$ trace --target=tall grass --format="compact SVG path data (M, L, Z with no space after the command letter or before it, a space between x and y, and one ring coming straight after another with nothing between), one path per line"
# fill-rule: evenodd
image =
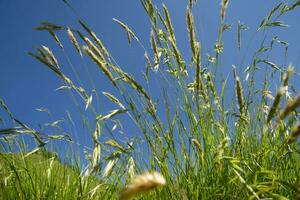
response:
M145 51L145 62L147 66L145 74L146 83L140 83L130 74L124 71L99 38L86 23L79 18L80 30L44 22L36 29L48 32L63 52L65 47L59 41L59 36L65 34L69 36L75 50L81 59L86 57L91 59L111 84L113 90L117 95L107 92L94 91L89 94L88 89L78 85L67 76L55 55L48 47L42 46L29 54L45 65L62 81L63 85L60 89L70 92L76 104L82 104L78 111L90 110L94 120L85 121L94 145L87 152L84 158L73 156L72 151L73 139L64 134L54 135L43 135L16 119L1 99L1 105L17 126L10 129L1 129L2 148L0 160L1 184L1 198L6 199L119 199L128 199L136 195L141 199L285 199L300 198L299 176L300 160L297 138L300 133L298 108L300 104L299 95L292 93L288 83L295 70L292 65L279 68L262 53L270 51L275 40L286 47L287 43L276 38L268 42L267 34L275 27L287 27L279 18L300 6L300 0L289 4L284 1L273 8L262 21L256 32L263 32L265 39L261 41L249 65L245 70L247 78L238 73L234 65L232 72L233 85L227 85L227 80L223 81L218 70L224 49L222 38L224 32L231 27L226 24L226 13L229 1L222 0L220 10L220 24L217 41L214 45L215 55L206 57L198 37L193 12L195 1L190 0L186 12L186 19L191 55L189 60L185 60L179 47L172 22L172 16L165 5L159 10L151 0L142 0L141 2L151 22L151 31L150 38L151 50L147 50L138 37L130 27L118 19L113 20L125 31L129 42L137 42ZM70 141L70 153L74 166L69 166L57 161L56 156L40 155L48 144L57 139ZM121 127L120 116L126 116L126 122L134 123L139 130L141 135L133 137L103 139L102 132L112 132ZM254 82L261 81L255 76L261 72L258 67L263 65L269 67L272 73L278 73L282 78L278 85L278 90L274 97L268 92L270 76L266 74L262 88L257 88ZM15 135L25 135L33 138L38 146L29 153L23 147L20 154L11 154L9 147L17 145ZM102 95L107 98L116 108L104 114L95 107L95 97ZM152 84L147 77L155 75L163 87L155 89L161 91L160 101L156 101L146 88ZM241 43L241 32L247 27L238 22L238 49L242 48ZM82 159L88 163L85 168L81 167ZM59 121L51 124L57 128ZM158 171L148 173L142 174L146 171ZM153 191L144 194L148 189ZM233 98L227 94L234 94Z

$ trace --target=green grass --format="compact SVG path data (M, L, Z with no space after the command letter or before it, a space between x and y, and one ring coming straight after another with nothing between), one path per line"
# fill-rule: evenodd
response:
M140 83L131 75L123 71L95 33L80 19L81 31L48 23L42 24L36 29L49 32L64 53L65 49L58 39L61 34L69 36L75 52L82 60L83 56L91 59L112 85L115 96L110 93L89 92L84 88L77 86L63 71L51 50L43 46L31 55L50 69L64 84L61 90L67 89L74 104L83 106L78 108L86 127L90 132L93 145L84 158L75 158L89 162L89 166L86 170L60 163L53 155L48 156L38 153L54 140L73 140L65 135L42 135L15 118L1 99L0 103L17 126L11 129L0 130L3 137L3 146L10 145L9 140L17 140L12 135L28 134L37 142L37 152L26 157L26 148L22 154L12 154L3 150L0 155L1 197L6 199L118 199L120 189L130 182L134 176L150 170L160 172L168 183L136 199L294 199L299 198L300 165L299 144L296 140L300 133L298 108L300 104L299 96L288 87L290 77L294 75L292 65L280 68L267 58L264 52L272 53L272 45L276 40L286 48L286 43L275 38L268 40L268 33L275 27L285 28L285 24L280 21L280 17L294 10L300 5L299 1L288 4L284 2L275 6L266 16L256 31L262 33L265 39L259 42L259 48L253 53L253 57L246 71L249 77L246 82L240 82L244 77L233 68L232 81L234 85L227 85L227 81L222 81L219 69L224 45L221 37L228 27L225 22L228 1L223 0L221 5L219 34L215 46L215 55L206 57L198 40L192 12L194 1L190 0L187 11L187 26L191 52L190 58L186 61L178 47L171 16L166 6L161 10L156 9L150 0L141 0L152 25L150 40L152 52L148 52L133 30L118 19L113 19L126 32L129 42L137 41L145 51L146 64L145 83ZM258 69L261 65L269 67L271 72L283 76L282 80L278 82L278 92L274 94L274 100L268 98L271 76L266 72L262 89L256 87L256 75L263 72ZM112 133L117 129L121 129L121 121L116 121L120 115L126 116L127 120L131 120L140 131L140 135L135 137L114 138ZM152 86L146 76L155 76L160 81L162 94L158 101L154 100L146 88ZM96 97L102 96L110 100L115 109L104 114L99 112L95 105ZM238 48L240 48L241 32L246 28L238 22ZM92 113L92 118L81 113L85 108ZM103 138L103 132L109 132L110 138ZM59 128L58 123L52 123L53 128ZM228 97L229 91L235 95Z
M79 179L80 172L78 168L64 164L58 159L57 155L40 151L40 152L32 154L26 157L20 153L18 154L14 153L1 154L0 162L1 170L1 199L55 199L59 198L63 199L80 198L83 192L86 194L100 183L96 178L90 177L86 185L82 185L78 179ZM97 197L98 193L94 196Z

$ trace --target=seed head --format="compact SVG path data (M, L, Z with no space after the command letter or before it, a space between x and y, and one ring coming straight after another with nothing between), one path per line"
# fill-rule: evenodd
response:
M128 200L143 193L149 192L151 190L159 186L163 186L166 184L166 180L165 179L160 173L156 172L150 172L134 177L130 184L129 184L121 191L119 199L122 200Z

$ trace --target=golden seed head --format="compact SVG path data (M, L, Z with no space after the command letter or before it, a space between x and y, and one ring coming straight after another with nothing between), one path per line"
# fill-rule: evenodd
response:
M77 51L80 55L81 57L82 55L82 54L78 43L73 33L69 27L67 30L67 33L72 43Z
M147 173L134 177L130 184L129 184L121 191L119 200L128 200L143 193L145 193L159 186L163 186L166 185L166 181L165 179L160 173L156 172L147 172Z

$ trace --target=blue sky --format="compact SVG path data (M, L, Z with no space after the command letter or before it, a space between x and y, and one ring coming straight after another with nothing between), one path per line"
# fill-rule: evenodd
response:
M107 80L101 79L101 74L87 57L85 64L79 59L66 36L60 35L62 41L66 48L65 54L60 51L48 33L34 30L41 22L46 21L75 28L79 28L77 21L79 16L94 30L123 69L136 77L138 81L143 82L142 73L145 69L144 50L135 42L128 44L125 33L111 18L116 18L127 24L138 36L149 52L151 52L149 38L151 27L147 16L138 0L111 0L107 1L91 0L69 0L76 12L71 11L61 0L29 0L25 1L9 0L0 0L0 23L1 27L0 34L0 96L18 119L37 129L41 124L60 119L66 118L66 110L70 111L77 126L76 130L66 127L66 131L83 143L90 144L86 137L90 137L81 128L81 120L73 103L67 93L54 91L61 86L60 80L48 69L26 54L41 45L50 47L60 62L64 72L76 80L72 67L83 77L82 82L87 86L89 93L93 89L89 79L92 77L99 93L103 91L111 91L112 88ZM231 0L229 4L226 19L227 23L232 24L233 28L224 33L224 53L221 62L221 73L226 76L232 72L232 64L236 65L241 76L251 57L262 39L261 33L255 34L257 27L268 12L279 1L267 0L263 1L259 0ZM288 65L291 61L299 72L300 40L300 13L298 9L282 17L283 21L290 25L289 29L283 28L276 28L270 32L270 38L276 35L289 42L289 54L284 58L284 49L278 45L270 55L270 60L279 65ZM204 51L210 54L214 54L213 45L218 35L220 0L200 0L193 11L195 16L196 26L201 43ZM168 0L154 2L160 8L163 1L169 9L174 26L178 45L185 58L188 60L191 52L189 48L185 18L186 5L188 1L178 1ZM238 19L250 28L242 34L242 49L238 52L237 45L237 23ZM106 113L111 107L104 99L100 99L99 111ZM49 109L53 115L53 119L35 110L42 107ZM129 132L138 130L129 122L125 131ZM299 76L292 78L292 83L298 90ZM155 88L160 85L155 82L149 92L155 96ZM278 83L278 78L272 82L271 90L275 92L275 83ZM86 74L83 65L89 66L90 75ZM0 126L5 127L11 126L6 119L5 124ZM71 59L72 65L66 61L66 55ZM0 116L4 116L4 112L0 108Z

